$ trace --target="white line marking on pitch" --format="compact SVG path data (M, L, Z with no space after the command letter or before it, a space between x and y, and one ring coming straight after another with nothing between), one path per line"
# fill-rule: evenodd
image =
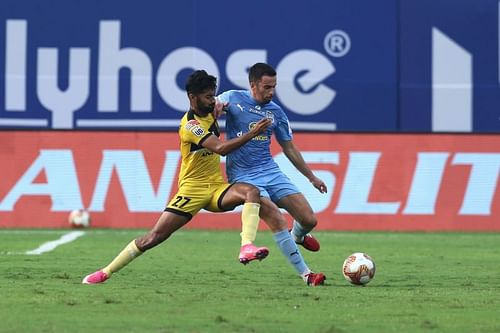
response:
M60 245L62 245L71 242L85 234L85 232L81 231L75 231L65 234L58 239L54 241L47 242L43 244L36 249L28 251L24 254L31 255L39 255L43 253L52 251L53 250Z

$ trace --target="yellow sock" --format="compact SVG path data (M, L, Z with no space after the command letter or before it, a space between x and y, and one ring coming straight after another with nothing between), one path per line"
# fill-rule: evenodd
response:
M138 249L135 243L135 240L133 240L116 256L110 264L103 269L104 273L105 273L110 277L112 273L114 273L118 271L128 264L137 257L144 253Z
M241 218L242 218L242 231L240 235L241 237L241 246L251 243L255 242L258 226L260 221L259 212L260 208L260 204L247 202L243 206Z

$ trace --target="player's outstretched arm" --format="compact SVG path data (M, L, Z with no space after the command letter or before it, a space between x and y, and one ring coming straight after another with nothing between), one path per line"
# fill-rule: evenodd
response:
M224 156L240 147L244 144L249 141L256 136L264 132L271 124L271 119L263 118L248 132L239 137L234 138L226 141L221 141L216 135L212 135L202 142L202 146L207 149L220 155Z
M291 161L295 168L301 172L313 185L316 188L322 193L327 193L327 188L325 184L322 180L315 176L311 170L305 162L302 155L291 140L289 141L278 141L281 147L287 158Z

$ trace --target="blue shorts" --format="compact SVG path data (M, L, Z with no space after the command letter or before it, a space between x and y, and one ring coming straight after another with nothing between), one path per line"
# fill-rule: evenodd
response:
M286 196L293 194L300 193L298 189L282 171L278 169L273 169L268 172L264 173L240 175L229 181L234 182L242 182L251 184L259 188L261 196L270 198L273 202L277 203L281 199Z

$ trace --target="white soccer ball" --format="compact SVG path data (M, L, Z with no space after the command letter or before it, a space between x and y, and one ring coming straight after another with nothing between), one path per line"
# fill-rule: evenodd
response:
M376 268L375 264L372 258L368 255L364 253L358 252L352 254L348 257L346 259L343 264L342 271L344 278L349 282L356 285L364 285L370 282L373 278L375 274Z
M87 210L83 209L78 209L70 212L68 219L69 224L74 228L86 228L90 226L91 220L90 214Z

